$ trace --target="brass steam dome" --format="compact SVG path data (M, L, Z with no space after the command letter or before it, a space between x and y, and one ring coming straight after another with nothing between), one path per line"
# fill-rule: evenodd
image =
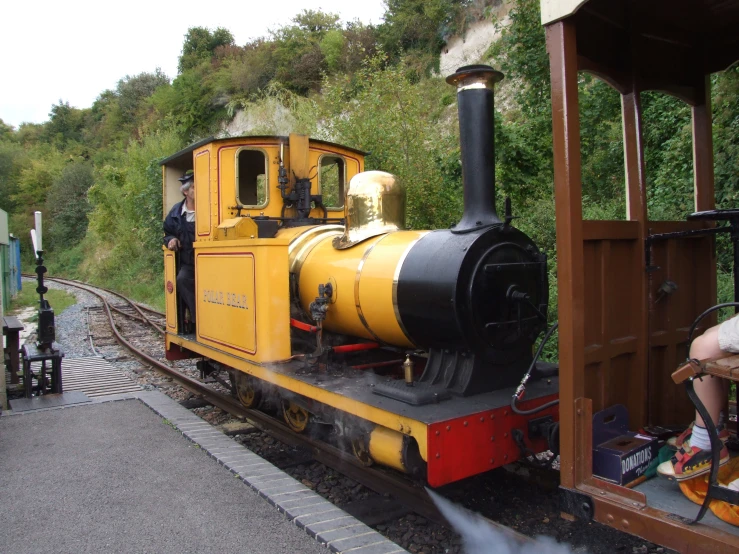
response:
M345 232L341 237L336 237L333 242L334 248L341 249L348 248L372 237L405 228L405 192L392 174L381 171L367 171L358 174L351 179L347 196L347 206Z

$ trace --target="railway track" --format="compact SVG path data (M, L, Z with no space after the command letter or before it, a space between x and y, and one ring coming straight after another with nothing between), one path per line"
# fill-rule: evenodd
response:
M107 323L115 340L141 361L172 380L207 403L241 420L247 420L255 427L294 449L310 453L311 460L329 467L373 491L381 497L391 497L415 514L442 525L448 524L422 487L403 476L381 469L363 466L354 456L324 442L292 431L278 419L266 413L243 407L234 396L219 391L200 380L187 375L178 369L161 362L133 344L120 329L114 318L115 313L141 325L146 325L162 335L164 314L138 304L114 291L73 280L57 278L45 278L47 280L82 290L97 297L101 303L100 311L106 316ZM382 511L389 515L387 503L378 502L376 511L365 511L360 516L375 523L382 522L382 515L376 512ZM505 526L489 521L492 525L518 542L528 542L529 538ZM123 303L117 305L110 302L106 295L112 295Z
M103 317L112 333L99 331L96 340L115 340L143 364L163 376L163 381L152 383L172 396L166 389L174 382L193 396L180 402L197 411L205 404L214 406L237 419L251 423L257 432L247 432L235 438L302 481L316 481L311 476L314 467L332 468L320 470L324 483L331 480L332 471L344 481L358 483L371 492L351 496L348 503L339 502L340 506L410 551L435 554L461 552L461 539L457 538L421 486L398 474L363 466L353 456L329 444L291 431L278 419L266 413L244 408L230 393L219 390L195 377L184 373L189 367L176 368L160 361L134 344L145 325L159 335L164 325L164 314L135 303L115 292L76 281L57 278L45 279L87 292L100 300L100 306L87 309L93 325L99 330ZM609 553L616 551L655 553L667 551L644 541L605 527L598 529L598 537L593 541L594 524L587 522L567 522L559 518L558 481L556 473L549 473L514 465L442 489L444 496L478 514L492 526L521 544L530 543L530 536L549 535L560 541L587 547L590 554ZM331 500L329 493L318 486L315 490ZM115 361L129 357L113 354ZM400 503L406 511L393 510ZM355 485L343 485L338 488L352 489ZM153 342L161 344L155 336Z

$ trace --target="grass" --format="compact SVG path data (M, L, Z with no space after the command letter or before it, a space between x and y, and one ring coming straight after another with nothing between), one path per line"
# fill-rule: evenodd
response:
M162 274L152 276L143 272L127 272L122 270L121 273L105 278L92 278L87 281L91 284L100 286L111 289L132 299L145 304L162 311L165 309L164 280Z
M35 289L35 283L24 283L24 288L18 295L11 300L8 309L8 315L14 315L18 313L22 310L29 307L37 308L39 304L39 296ZM76 298L72 295L63 291L54 289L50 289L44 296L54 310L55 315L59 315L67 308L77 302Z

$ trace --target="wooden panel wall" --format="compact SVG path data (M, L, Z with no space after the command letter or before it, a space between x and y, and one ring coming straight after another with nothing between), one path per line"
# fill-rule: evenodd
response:
M656 241L652 249L651 268L644 277L640 267L645 255L644 242L638 237L639 227L636 221L583 221L585 319L584 325L585 363L585 397L592 399L594 412L619 403L628 407L631 430L647 424L683 424L692 420L693 410L683 388L675 386L670 375L685 358L688 331L696 316L715 303L711 287L706 287L706 274L713 265L713 239L709 237L687 238ZM649 323L649 353L640 344L640 319L644 306L640 283L645 277L648 281ZM650 222L651 234L683 231L700 228L706 224L691 222ZM673 294L660 297L658 290L667 279L679 286ZM715 318L708 318L696 331L696 336L715 322Z
M583 221L585 284L585 396L592 399L593 413L615 404L623 404L628 408L631 428L637 428L645 423L647 403L645 393L647 381L646 365L646 352L640 340L640 316L643 311L643 301L640 284L643 249L639 236L639 224L634 221Z
M697 237L657 241L652 244L651 269L648 274L649 284L649 324L650 350L649 381L650 399L649 420L655 424L686 424L692 420L694 412L683 387L677 387L669 376L687 357L686 347L689 329L696 317L706 309L715 304L715 293L710 284L715 265L713 237ZM705 224L694 222L661 222L650 222L650 228L653 234L683 231L705 227ZM679 287L673 294L661 295L658 288L669 279ZM704 320L694 335L698 336L708 327L715 324L716 318L714 313Z

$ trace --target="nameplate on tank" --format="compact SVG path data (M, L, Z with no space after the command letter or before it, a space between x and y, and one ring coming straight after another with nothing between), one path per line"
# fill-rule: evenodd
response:
M196 328L199 340L235 353L254 354L257 348L256 299L255 283L256 267L255 256L251 252L235 251L217 251L197 254L196 266L197 274L196 286L197 316Z

